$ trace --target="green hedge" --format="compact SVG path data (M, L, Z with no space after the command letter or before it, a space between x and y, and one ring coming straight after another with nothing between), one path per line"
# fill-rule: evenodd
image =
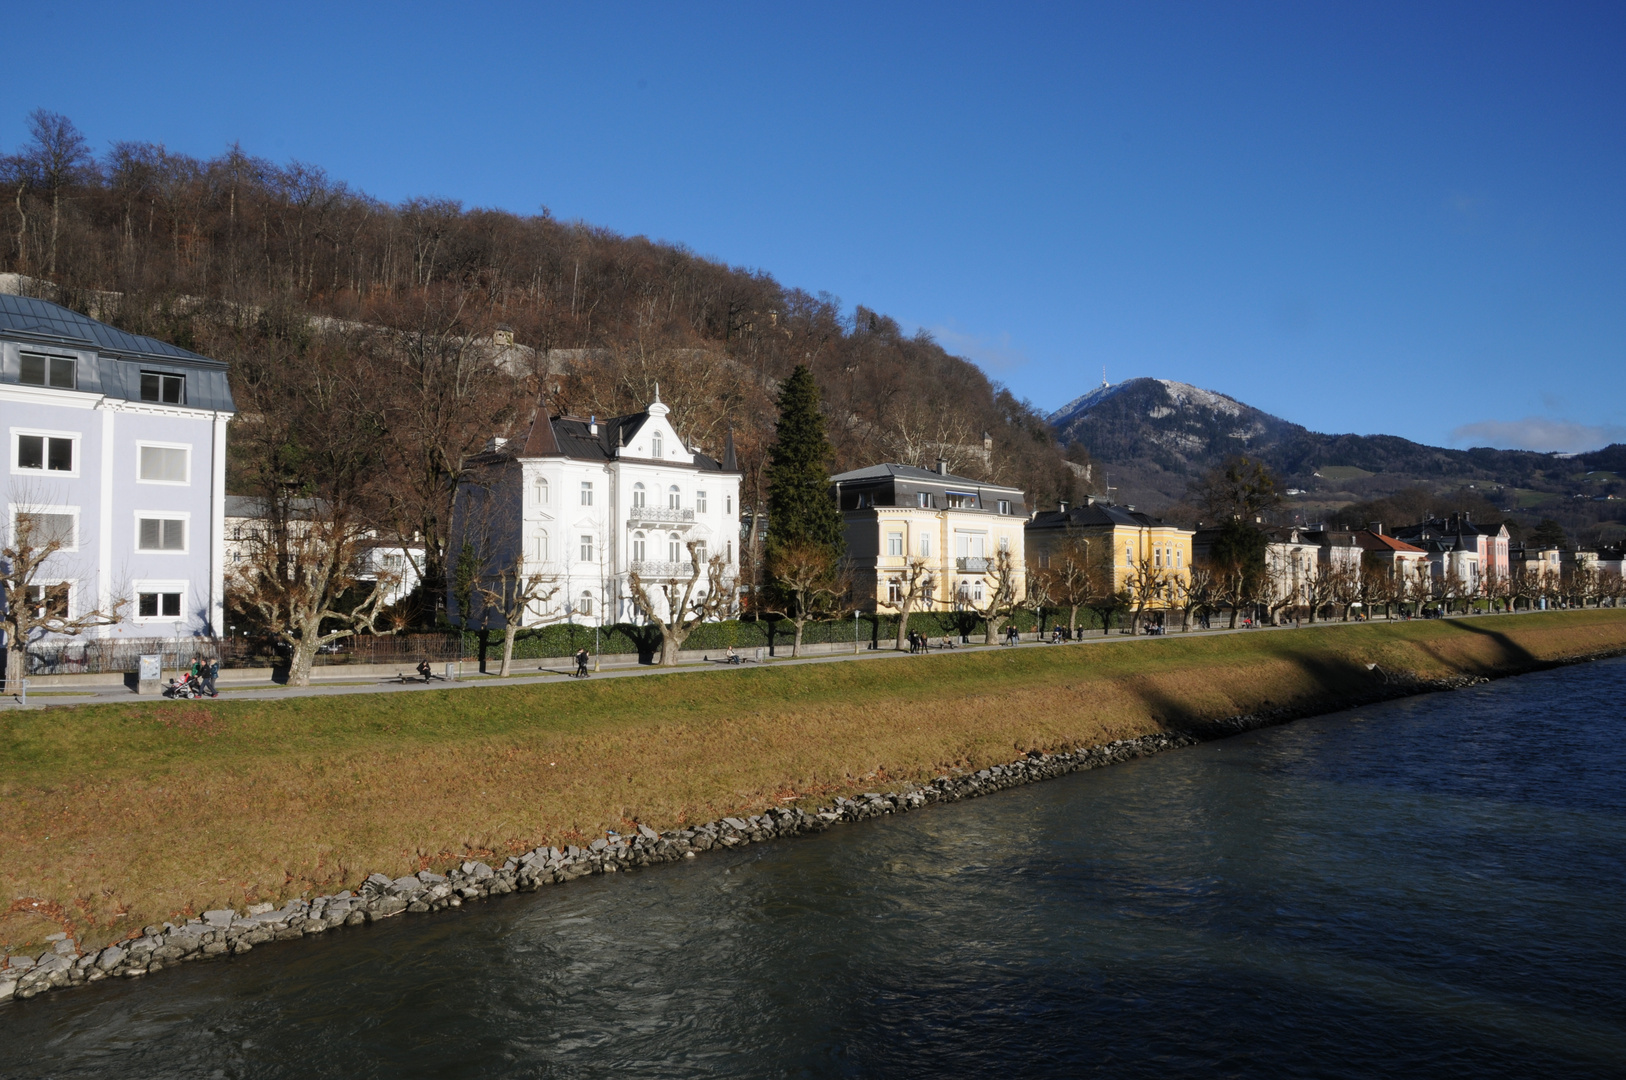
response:
M598 628L574 624L557 624L518 633L513 653L516 659L535 659L570 656L583 646L600 655L637 653L649 658L659 652L660 638L658 627L620 624ZM686 650L754 649L761 646L788 650L794 638L794 626L783 619L744 620L704 623L694 629L683 645ZM985 632L982 620L974 616L950 612L913 613L909 627L934 639L948 635L980 640ZM808 624L804 631L804 644L853 643L855 620L850 618ZM859 640L889 642L895 638L898 620L896 615L875 615L866 613L855 621ZM1024 635L1037 624L1048 630L1057 620L1054 612L1047 612L1042 619L1031 611L1018 611L1012 621ZM465 656L479 656L480 633L464 632ZM487 655L500 656L503 632L494 630L487 634ZM1093 612L1080 611L1079 628L1099 632L1101 624ZM1065 625L1066 613L1062 611L1060 621Z

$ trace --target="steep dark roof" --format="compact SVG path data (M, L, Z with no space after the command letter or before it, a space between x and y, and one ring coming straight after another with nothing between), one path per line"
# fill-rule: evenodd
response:
M1027 527L1031 529L1104 527L1108 526L1137 528L1164 528L1169 526L1163 519L1119 505L1101 502L1093 502L1080 506L1070 507L1066 510L1042 511L1037 513Z
M650 416L647 412L595 420L563 415L549 416L544 401L539 406L519 456L530 458L560 456L578 460L609 461L617 459L617 452L631 443ZM694 450L694 467L706 471L737 472L738 468ZM469 460L476 461L513 456L513 450L506 453L477 455ZM595 422L598 430L595 435L591 429ZM731 437L728 446L732 449Z
M168 360L195 361L213 365L219 362L153 338L125 332L45 300L0 293L0 330L42 341L54 341L78 347L91 347L102 353L133 357L150 357Z

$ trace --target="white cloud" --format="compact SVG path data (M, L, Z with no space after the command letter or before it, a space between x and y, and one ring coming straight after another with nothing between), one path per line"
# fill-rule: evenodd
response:
M1618 425L1588 425L1566 420L1533 416L1514 421L1486 420L1462 425L1452 431L1452 441L1461 444L1537 451L1580 452L1593 450L1612 443L1626 441L1626 428Z
M935 326L927 328L935 340L948 352L968 358L989 371L1006 371L1027 365L1030 359L1023 350L1014 344L1009 333L1003 333L992 339L962 332L947 326Z

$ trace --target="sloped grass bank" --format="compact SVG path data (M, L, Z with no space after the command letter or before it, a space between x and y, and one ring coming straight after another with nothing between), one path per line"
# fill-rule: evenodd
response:
M1006 762L1022 752L1084 746L1161 731L1206 735L1225 731L1224 719L1245 714L1302 715L1405 691L1412 681L1512 674L1567 659L1626 651L1626 611L1583 611L1460 620L1326 627L1309 632L1156 639L788 667L713 670L598 682L255 702L164 702L55 709L0 718L0 881L0 950L24 948L63 928L90 947L179 915L352 887L372 871L396 875L472 857L506 856L546 843L577 843L639 821L663 829L784 805L812 806L831 797Z

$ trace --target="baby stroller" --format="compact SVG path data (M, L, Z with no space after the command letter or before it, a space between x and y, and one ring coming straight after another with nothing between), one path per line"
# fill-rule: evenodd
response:
M164 696L176 699L198 699L204 696L200 681L193 678L189 672L182 672L178 678L171 680L169 685L164 692Z

